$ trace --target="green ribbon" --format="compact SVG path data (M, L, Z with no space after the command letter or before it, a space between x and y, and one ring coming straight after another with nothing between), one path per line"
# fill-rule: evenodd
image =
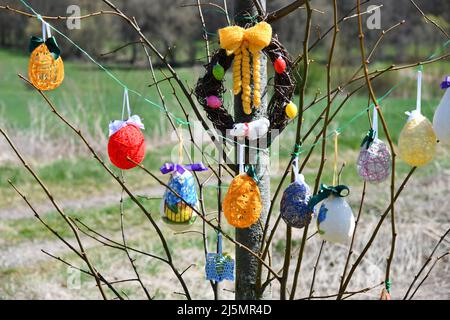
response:
M299 144L295 144L294 149L294 150L291 155L293 159L300 155L301 151L301 145Z
M361 144L361 147L365 146L367 150L369 148L372 143L375 139L376 135L376 131L371 128L368 132L364 139L363 140Z
M48 49L55 60L59 58L61 54L61 51L56 41L55 37L52 36L45 41L41 38L36 36L32 36L30 40L29 48L29 52L31 53L40 45L45 43Z
M350 190L346 185L328 186L324 184L321 184L319 192L311 198L308 204L308 205L311 210L313 209L315 205L329 197L331 195L333 195L337 197L345 197L349 195L350 191Z
M256 183L259 183L259 178L257 174L256 169L254 165L245 165L246 169L245 170L248 176L249 176L253 179L254 179Z
M385 283L385 287L387 292L390 293L391 289L391 284L392 284L390 280L387 280Z

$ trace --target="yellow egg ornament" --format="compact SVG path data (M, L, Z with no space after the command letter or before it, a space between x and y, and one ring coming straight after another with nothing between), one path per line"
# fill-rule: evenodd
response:
M287 116L291 119L293 119L297 116L298 110L297 106L291 101L286 105L285 110L285 112Z
M52 90L58 87L63 82L64 76L64 64L61 57L61 51L56 41L55 37L51 36L50 26L46 22L42 20L42 27L43 33L42 38L33 36L30 41L29 50L31 54L29 61L28 72L29 78L33 85L40 90L46 91L47 90Z
M423 166L433 159L435 152L437 139L431 123L428 119L421 114L421 81L422 75L420 70L418 73L418 85L416 110L407 113L409 117L405 125L400 134L398 146L400 158L411 166Z

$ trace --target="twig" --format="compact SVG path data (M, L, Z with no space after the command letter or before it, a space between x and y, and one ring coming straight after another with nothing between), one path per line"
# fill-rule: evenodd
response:
M113 171L106 165L86 139L80 130L76 128L58 112L52 103L42 91L38 89L27 79L20 74L19 77L34 88L45 100L53 113L66 125L81 139L90 152L103 168L125 191L131 199L140 209L151 223L157 234L163 246L164 251L167 257L168 263L186 293L186 297L190 299L189 290L183 278L181 277L179 272L174 265L168 244L162 232L147 209L140 203L136 197Z
M430 22L432 24L442 33L443 33L447 40L450 39L449 34L437 23L428 17L413 0L410 0L410 1L417 10L423 17L426 23Z
M296 10L305 4L306 0L296 0L294 1L288 5L279 9L268 14L266 18L266 21L270 23L274 22L280 19Z
M430 268L427 273L411 295L408 300L411 300L417 292L420 287L422 286L425 281L429 276L431 272L439 261L444 258L448 255L450 254L450 251L447 251L436 259Z
M314 287L316 275L317 269L320 259L324 245L327 242L323 240L322 240L319 252L317 258L316 262L313 268L313 274L311 284L310 286L309 297L313 297L312 296L314 292Z
M403 301L407 299L410 292L415 283L431 260L435 252L446 237L449 233L450 231L450 227L441 237L437 243L436 244L431 253L426 260L418 272L414 277L413 281L412 282L408 288L403 299Z

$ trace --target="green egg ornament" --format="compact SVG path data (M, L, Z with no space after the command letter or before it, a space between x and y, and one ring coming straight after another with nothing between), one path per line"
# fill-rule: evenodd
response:
M223 67L218 63L216 63L213 68L212 72L214 77L216 80L221 81L223 79L225 72Z

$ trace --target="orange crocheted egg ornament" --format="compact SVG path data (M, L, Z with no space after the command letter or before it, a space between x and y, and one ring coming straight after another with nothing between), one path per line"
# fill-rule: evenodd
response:
M237 176L233 179L224 198L223 205L224 215L229 224L237 228L247 228L257 222L261 214L262 207L261 200L260 191L254 179L245 173Z
M130 119L126 121L113 121L110 125L110 131L111 133L108 144L108 154L111 161L118 168L126 170L132 168L143 161L145 154L145 149L146 149L144 136L140 129L143 128L134 123ZM116 130L111 130L111 126L113 126L116 125ZM128 158L132 160L131 162Z
M31 41L30 48L31 53L29 61L28 72L29 78L33 85L37 88L44 91L47 90L51 90L57 88L62 82L64 78L64 66L62 58L61 59L59 48L57 48L56 42L53 37L48 39L45 43L39 38L33 37Z

